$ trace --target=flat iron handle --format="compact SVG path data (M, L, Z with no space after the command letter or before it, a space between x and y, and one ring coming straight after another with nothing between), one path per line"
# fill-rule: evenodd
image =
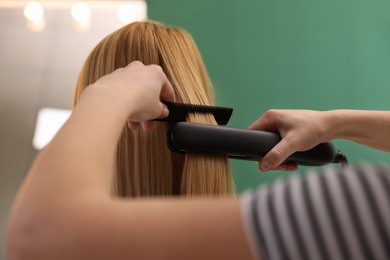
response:
M231 159L252 160L259 160L263 157L281 140L280 136L276 133L244 129L226 127L186 122L180 122L175 124L168 130L167 137L167 143L170 149L176 152L183 152L192 151L216 153L227 154ZM333 162L335 158L335 148L331 142L322 143L307 151L301 152L297 152L288 157L286 162L294 162L299 165L314 166L324 165Z

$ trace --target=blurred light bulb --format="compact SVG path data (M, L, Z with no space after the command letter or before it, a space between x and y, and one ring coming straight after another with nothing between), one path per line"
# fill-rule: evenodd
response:
M135 5L127 4L123 4L119 6L117 14L120 21L125 24L138 20L138 11L136 6Z
M88 31L91 27L91 23L90 18L91 15L90 8L86 3L80 2L74 3L71 9L71 14L73 18L73 26L75 30L82 32Z
M74 3L71 9L71 14L74 20L79 23L87 23L89 20L91 15L89 6L85 3L81 2Z
M35 32L39 32L43 31L46 26L46 21L43 19L41 19L37 21L33 21L27 20L27 26L31 31Z
M72 22L73 28L77 31L82 32L86 32L90 30L91 26L91 24L90 20L88 20L85 22L78 22L74 20L73 19L73 24Z
M24 14L26 18L30 21L35 22L42 20L44 15L44 11L43 7L40 3L32 1L27 3L24 9Z

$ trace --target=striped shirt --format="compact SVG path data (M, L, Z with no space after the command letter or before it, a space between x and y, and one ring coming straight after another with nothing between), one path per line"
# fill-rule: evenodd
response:
M390 168L367 166L352 167L341 170L329 168L319 173L311 172L303 177L295 174L290 176L288 180L281 180L268 187L261 187L256 191L246 192L242 199L242 206L243 218L247 236L254 255L261 259L279 260L283 259L302 260L330 259L334 260L347 259L359 260L368 259L390 259Z

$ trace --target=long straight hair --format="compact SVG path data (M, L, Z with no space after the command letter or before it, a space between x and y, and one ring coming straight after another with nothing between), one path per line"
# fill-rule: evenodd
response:
M147 133L142 130L130 130L125 125L117 149L114 184L114 194L122 197L185 195L224 195L233 193L233 184L227 157L223 155L213 155L191 152L183 154L172 153L167 147L165 141L168 124L163 122L157 122L153 131ZM190 35L182 29L168 27L154 21L143 21L129 24L105 37L92 51L85 62L78 79L74 97L73 106L75 106L83 90L101 77L136 60L140 61L146 65L155 64L160 65L174 87L177 102L182 102L207 105L214 105L213 89L203 61L196 45ZM189 114L186 121L201 123L216 124L215 120L211 114Z

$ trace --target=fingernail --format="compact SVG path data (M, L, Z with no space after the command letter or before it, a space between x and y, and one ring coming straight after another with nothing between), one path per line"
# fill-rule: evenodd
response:
M163 116L166 117L169 115L169 111L166 105L164 103L163 106Z
M260 170L263 171L267 171L271 169L271 165L266 161L262 161L260 164Z

